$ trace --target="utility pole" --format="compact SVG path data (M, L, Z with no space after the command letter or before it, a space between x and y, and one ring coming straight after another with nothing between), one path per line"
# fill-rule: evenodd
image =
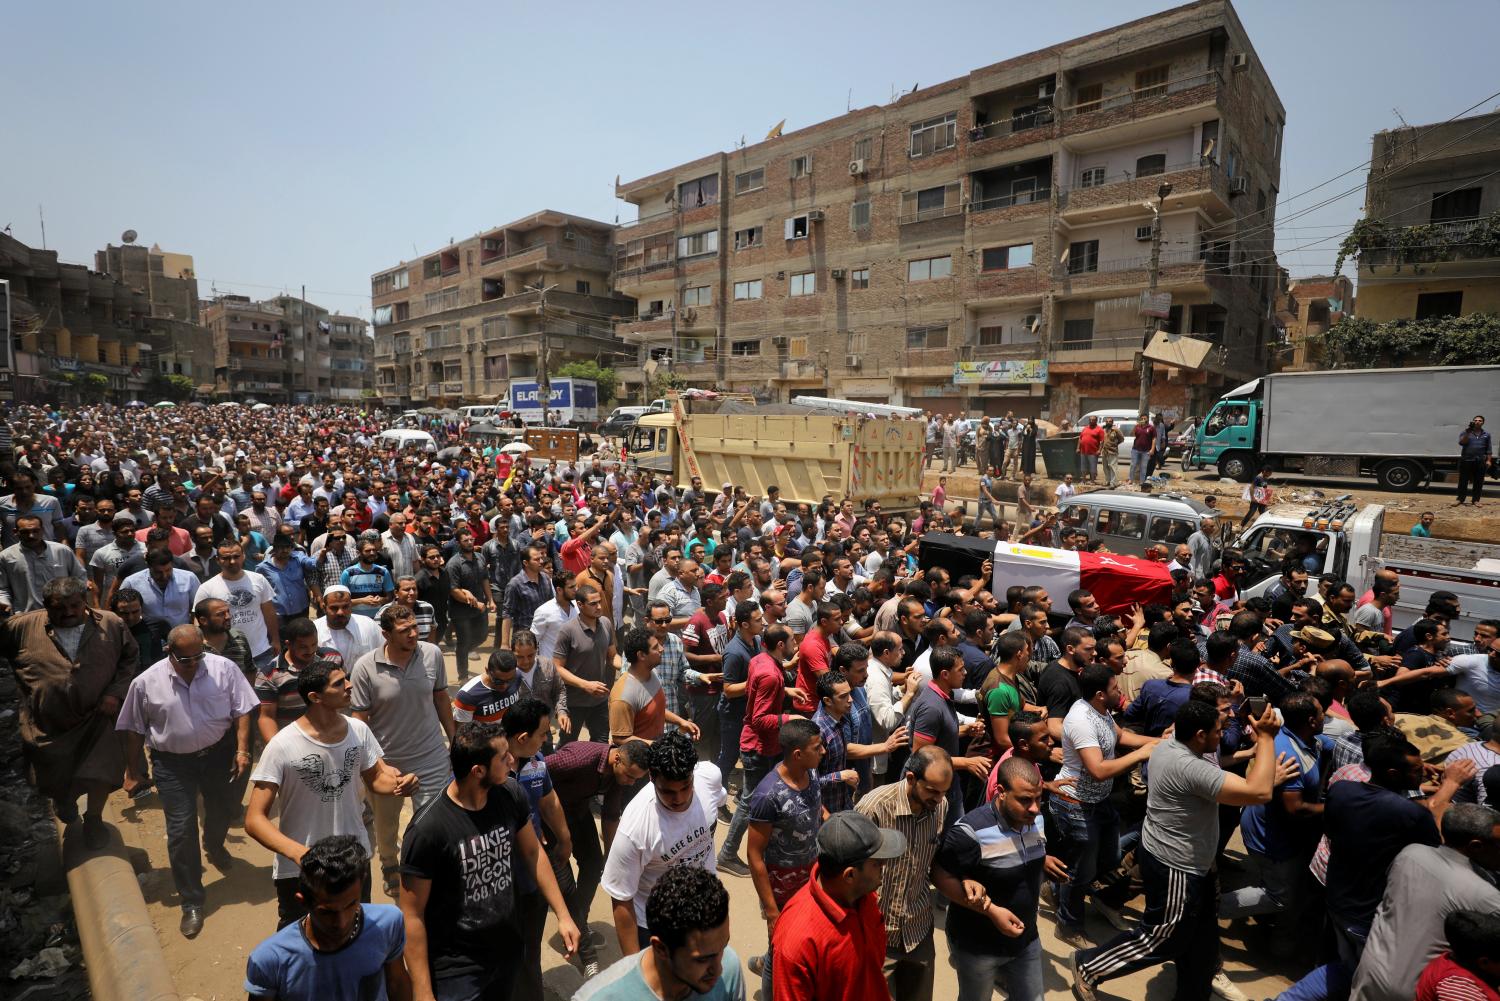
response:
M549 426L550 406L550 378L548 373L549 357L549 334L547 325L546 300L548 292L558 287L555 283L547 286L526 286L526 290L537 292L539 296L540 338L538 365L537 387L542 413L542 424L544 428ZM516 401L512 400L513 408Z
M1162 182L1157 191L1158 204L1153 207L1152 242L1149 276L1149 293L1155 293L1158 289L1162 238L1162 220L1165 199L1173 191L1170 182ZM1153 376L1153 365L1145 353L1159 327L1160 319L1154 316L1147 316L1143 338L1139 390L1138 413L1148 417Z

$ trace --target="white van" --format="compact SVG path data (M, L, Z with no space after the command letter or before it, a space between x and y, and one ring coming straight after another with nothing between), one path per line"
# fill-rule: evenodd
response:
M501 408L495 405L472 405L458 408L459 413L472 424L492 419L499 414Z
M1125 437L1118 449L1118 459L1126 462L1130 460L1133 438L1133 432L1139 413L1134 409L1115 408L1090 411L1082 416L1075 426L1080 429L1087 426L1089 418L1097 418L1101 427L1107 418L1112 418L1116 426Z

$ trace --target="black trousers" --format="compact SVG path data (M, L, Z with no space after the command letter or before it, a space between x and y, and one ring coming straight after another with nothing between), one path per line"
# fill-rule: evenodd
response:
M162 801L173 880L183 906L202 906L204 899L202 851L222 849L236 804L231 772L234 761L236 741L232 727L217 743L195 754L176 754L153 750L151 754L157 789ZM203 802L202 838L200 843L198 800Z
M1456 495L1459 502L1463 502L1467 491L1471 494L1470 499L1474 503L1478 503L1481 499L1486 470L1486 460L1475 458L1461 458L1459 464Z

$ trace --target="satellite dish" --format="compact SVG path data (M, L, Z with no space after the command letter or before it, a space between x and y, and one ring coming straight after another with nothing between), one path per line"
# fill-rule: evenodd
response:
M134 243L138 236L137 232L132 229L128 229L123 233L121 238L123 243L128 244Z

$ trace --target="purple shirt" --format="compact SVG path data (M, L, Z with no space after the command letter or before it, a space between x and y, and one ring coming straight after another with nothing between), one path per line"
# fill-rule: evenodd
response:
M145 734L147 745L154 750L177 754L189 754L208 748L221 740L236 718L249 714L258 707L258 698L235 662L216 654L206 652L191 684L184 681L167 658L149 667L132 681L117 718L116 730Z

